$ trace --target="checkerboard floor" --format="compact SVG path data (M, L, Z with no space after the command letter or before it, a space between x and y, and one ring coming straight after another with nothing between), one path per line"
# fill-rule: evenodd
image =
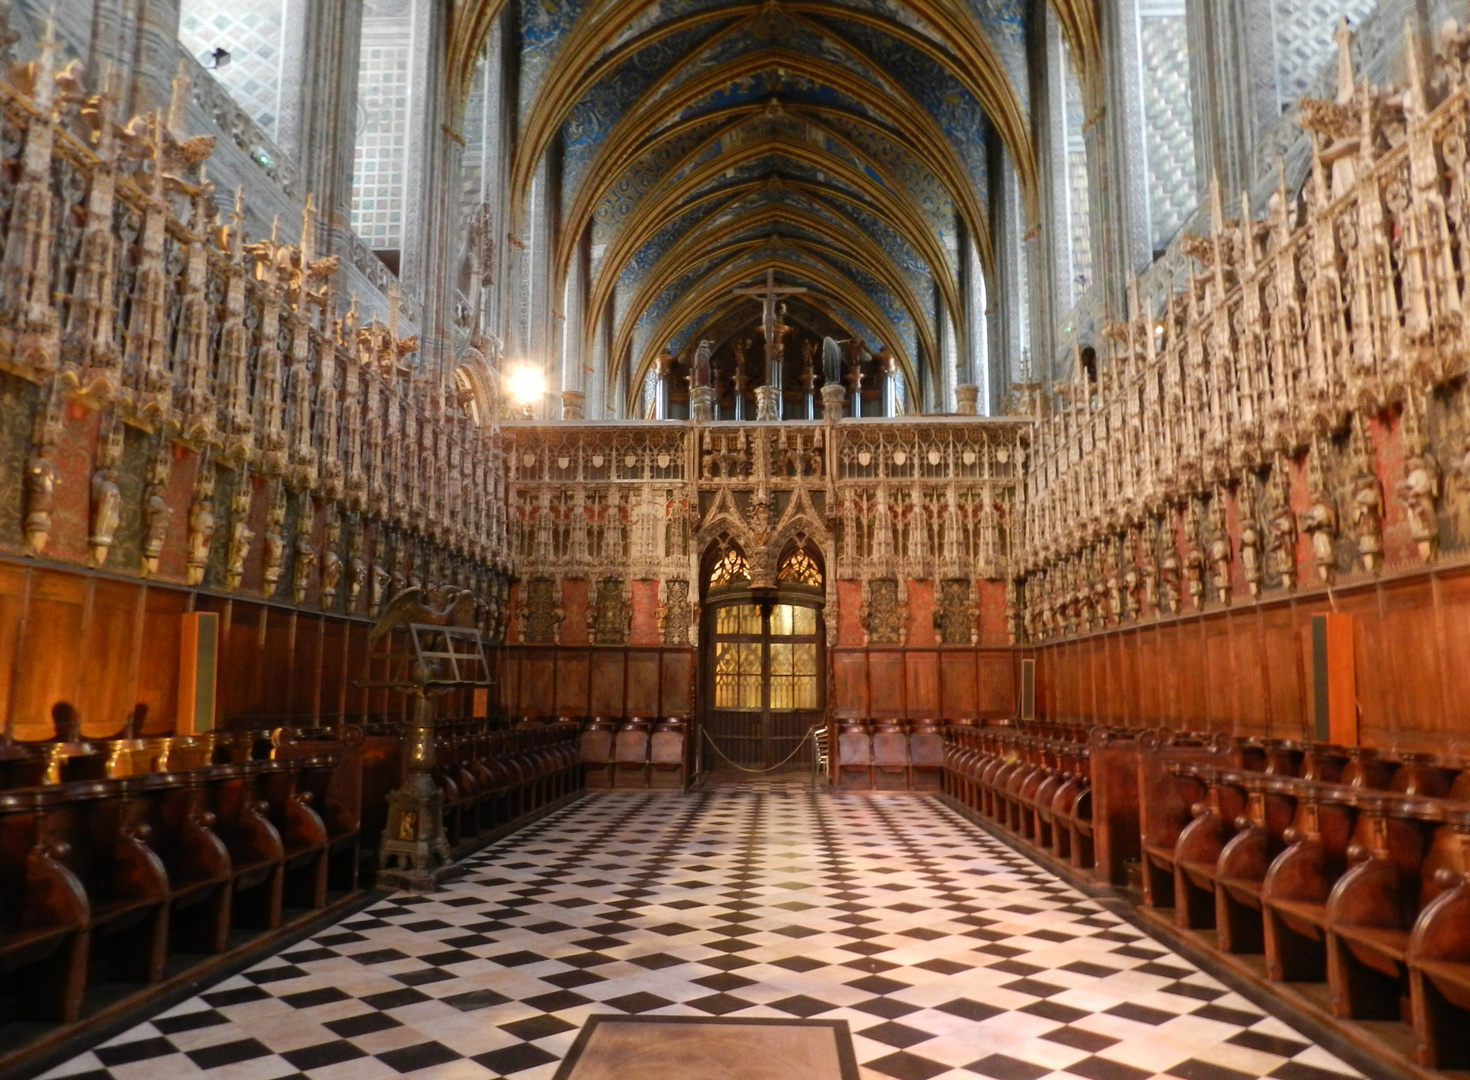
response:
M775 784L680 794L605 795L589 798L471 859L466 875L432 896L397 895L54 1069L47 1077L130 1080L207 1076L214 1080L438 1078L549 1080L588 1015L612 1013L845 1019L865 1077L905 1080L1144 1080L1161 1075L1187 1080L1344 1080L1357 1072L930 798L832 794Z

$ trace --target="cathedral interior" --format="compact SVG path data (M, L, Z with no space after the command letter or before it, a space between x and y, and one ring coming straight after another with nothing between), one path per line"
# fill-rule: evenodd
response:
M1470 5L1450 0L0 0L0 1079L471 1080L1446 1080L1470 1078L1470 692L1470 489Z

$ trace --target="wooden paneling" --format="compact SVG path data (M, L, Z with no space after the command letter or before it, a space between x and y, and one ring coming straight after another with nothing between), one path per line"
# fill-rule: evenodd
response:
M591 656L591 670L589 704L590 715L623 716L626 678L623 649L612 650L594 650Z
M188 594L170 589L149 589L147 593L142 650L140 657L136 695L137 704L147 706L147 720L143 734L161 734L174 732L177 712L181 639L180 617L188 608Z
M626 701L627 715L636 716L657 717L660 712L660 660L658 652L639 650L629 650L627 654L627 678Z
M988 718L1004 718L1014 716L1017 707L1016 666L1012 653L987 651L979 655L979 691L978 712L980 716Z
M1352 616L1356 697L1360 740L1367 745L1461 753L1470 745L1470 698L1462 692L1463 672L1470 669L1470 566L1449 566L1336 588L1329 598L1324 589L1264 600L1128 626L1036 648L1038 716L1091 719L1137 727L1167 726L1179 730L1224 730L1235 734L1291 738L1312 737L1308 707L1309 652L1304 652L1312 614L1333 613Z
M829 650L829 656L833 669L833 701L831 705L832 714L839 718L864 718L870 715L870 703L867 691L867 655L862 650Z
M548 716L555 712L555 652L550 649L528 649L522 651L520 676L521 712L533 716Z
M68 574L37 571L34 575L19 652L12 706L14 728L18 737L27 739L46 738L52 733L51 711L56 702L76 703L83 658L84 619L90 579Z
M16 717L13 698L14 680L18 665L23 616L25 611L30 571L20 566L0 563L0 708L5 708L7 716Z
M632 716L692 715L693 707L690 697L695 658L694 650L686 648L665 648L522 646L501 650L501 676L496 698L508 715Z
M974 718L977 713L978 689L978 665L976 653L967 650L946 650L939 655L940 707L937 715L947 718Z
M870 650L868 668L869 694L873 718L903 717L905 713L904 693L906 686L904 671L904 655L901 651Z
M904 666L906 689L903 715L910 717L938 717L940 713L940 658L937 650L921 649L904 654Z
M556 686L556 703L555 710L557 714L578 717L588 715L590 684L590 658L587 650L560 650L557 655Z
M1438 603L1436 630L1442 653L1442 672L1454 673L1452 677L1442 679L1441 702L1446 733L1447 750L1460 754L1470 753L1470 695L1464 692L1464 681L1470 670L1470 575L1439 580L1436 584Z
M693 691L696 654L691 650L663 651L661 674L661 715L691 717L694 713Z

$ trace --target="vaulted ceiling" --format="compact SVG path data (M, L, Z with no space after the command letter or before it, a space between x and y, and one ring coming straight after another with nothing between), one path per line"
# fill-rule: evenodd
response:
M589 341L606 309L613 309L612 363L630 362L633 386L662 346L680 348L700 331L739 325L730 291L773 269L781 284L807 286L809 301L870 342L891 348L912 379L921 356L935 362L941 306L962 312L964 236L970 238L987 274L992 261L987 213L987 145L998 138L1010 150L1030 217L1036 205L1035 160L1027 117L1024 0L521 0L518 128L508 205L521 208L546 156L560 175L553 271L561 283L590 230L591 272L584 333ZM450 77L462 88L502 0L460 0L451 46ZM1089 0L1053 0L1083 73L1097 49Z

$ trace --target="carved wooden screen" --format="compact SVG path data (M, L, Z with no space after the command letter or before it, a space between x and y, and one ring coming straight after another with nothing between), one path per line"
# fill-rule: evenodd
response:
M809 728L823 716L823 625L816 608L805 604L776 603L767 610L743 598L713 607L708 617L704 723L716 746L733 761L748 768L766 768L782 762L796 751L789 764L794 767L810 764L810 748L802 743ZM728 767L728 763L711 750L705 757L710 768Z

